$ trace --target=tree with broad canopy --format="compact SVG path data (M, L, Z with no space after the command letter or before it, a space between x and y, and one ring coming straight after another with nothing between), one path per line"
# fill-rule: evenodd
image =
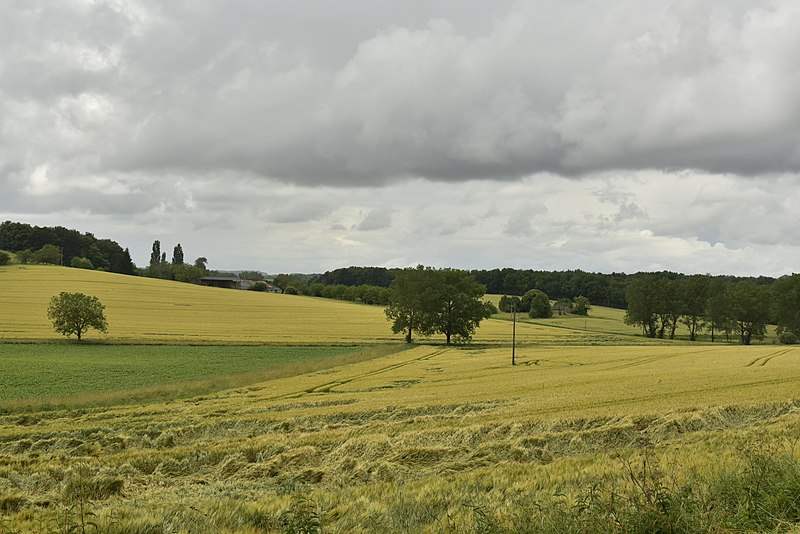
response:
M97 297L78 293L61 292L58 296L52 297L48 310L48 318L52 321L54 329L58 332L68 337L74 333L79 341L81 341L82 335L87 329L92 328L104 333L107 332L107 323L104 313L105 308Z

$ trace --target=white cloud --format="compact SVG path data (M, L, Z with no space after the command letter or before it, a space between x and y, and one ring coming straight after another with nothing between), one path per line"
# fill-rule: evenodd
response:
M177 242L233 269L257 261L267 270L322 270L348 264L409 265L419 262L468 267L514 266L632 271L649 267L777 274L793 267L800 238L796 234L800 161L800 62L800 7L790 0L689 2L460 2L433 0L412 5L354 0L314 6L273 1L167 3L144 0L129 2L33 2L0 5L0 211L4 218L72 226L129 243L142 264L153 238Z

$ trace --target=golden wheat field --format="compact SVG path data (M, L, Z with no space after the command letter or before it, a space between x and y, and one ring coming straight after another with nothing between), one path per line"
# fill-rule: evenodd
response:
M362 342L377 342L392 339L392 333L381 320L383 312L380 308L298 296L227 290L153 279L50 266L12 266L0 268L0 311L5 319L0 328L0 340L53 340L62 337L53 332L45 313L51 297L61 291L80 292L97 296L106 308L109 330L107 336L90 331L87 337L106 341L184 343L238 343L347 344Z
M371 345L369 358L342 359L350 363L247 375L261 379L199 396L114 405L116 396L105 393L93 407L85 396L66 407L0 406L0 534L68 532L146 533L369 532L563 532L571 523L596 513L600 520L591 530L583 522L569 532L649 532L657 529L624 530L613 488L633 488L643 498L643 512L665 515L651 498L679 485L675 495L696 495L701 511L730 508L745 519L731 526L723 520L679 530L671 523L661 532L785 532L796 523L778 517L767 530L749 521L744 505L713 501L694 483L718 471L750 473L764 455L800 457L800 348L776 345L745 346L656 342L626 335L616 310L600 310L581 325L572 318L517 325L517 365L511 366L510 322L502 318L483 322L472 345L448 348L439 340L403 349L402 335L392 336L381 308L320 299L205 288L185 284L54 267L16 266L0 268L1 341L48 342L46 353L59 349L45 315L48 299L59 291L78 291L98 296L107 308L109 335L88 334L86 338L111 344L216 345ZM136 348L107 352L135 358ZM562 515L552 515L552 503L563 503ZM93 358L102 358L102 346L92 348ZM794 489L778 492L792 502ZM181 348L164 346L165 357ZM793 471L778 473L789 480Z
M530 347L519 353L519 364L512 368L508 349L422 346L382 358L171 403L0 415L0 489L6 496L5 513L15 525L33 528L34 521L75 504L65 486L86 484L93 516L114 532L263 532L260 521L279 518L282 512L311 504L328 532L376 531L408 519L411 531L443 532L447 514L466 528L474 518L464 504L469 498L494 507L513 497L571 492L588 481L619 477L619 466L613 455L646 440L656 444L656 454L680 473L701 469L732 459L741 444L765 436L780 440L800 439L800 350L774 347ZM426 510L429 516L402 519L402 515Z
M175 282L62 267L31 265L0 266L0 341L50 341L64 338L53 331L46 314L50 298L62 291L84 293L97 296L107 309L108 333L87 332L86 339L108 342L143 343L270 344L319 345L380 343L403 340L402 334L393 335L381 307L311 297L219 289ZM516 332L520 343L545 343L557 341L568 343L603 342L609 340L609 334L520 323ZM510 343L511 325L505 321L489 320L484 322L474 338L477 343Z

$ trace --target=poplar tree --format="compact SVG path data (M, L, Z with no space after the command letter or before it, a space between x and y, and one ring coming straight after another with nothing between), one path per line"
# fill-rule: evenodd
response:
M179 242L174 248L173 252L172 261L172 265L182 265L184 262L184 255L183 250Z
M159 240L155 240L152 246L152 250L149 263L150 267L157 267L160 263L161 257L160 242Z

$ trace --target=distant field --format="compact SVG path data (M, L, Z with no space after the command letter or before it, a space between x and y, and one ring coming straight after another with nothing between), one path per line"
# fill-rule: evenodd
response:
M202 287L190 284L53 266L0 266L0 314L4 319L0 325L0 340L55 340L64 338L54 332L47 319L46 312L50 298L61 291L80 292L97 296L106 307L109 329L107 336L89 330L85 340L146 343L319 344L323 345L342 344L379 343L402 339L391 333L381 308L324 299Z
M517 532L554 499L562 499L575 515L587 488L624 487L631 482L623 462L629 458L636 470L645 461L666 473L670 482L724 468L743 473L739 459L765 449L776 458L800 438L800 348L685 346L635 347L525 347L519 355L519 365L511 367L509 349L421 346L385 357L181 401L122 407L0 414L0 487L8 528L27 531L76 509L75 487L84 488L94 520L107 532L158 532L166 525L174 532L243 532L284 531L289 519L320 521L325 532L478 532L487 519L502 532ZM650 456L640 457L641 444L651 443Z
M265 380L271 378L306 372L314 369L394 352L396 347L376 347L367 350L357 347L218 346L10 344L0 345L3 370L0 380L0 408L13 400L19 405L61 402L74 403L120 402L130 398L138 400L193 394Z
M361 345L403 341L402 334L393 335L382 308L327 299L202 287L190 284L62 267L13 265L0 268L0 341L51 341L65 339L53 331L46 314L50 298L62 291L79 292L97 296L106 307L109 329L106 335L90 330L85 337L86 342L127 343L203 344ZM619 336L630 331L627 326L609 326L613 321L598 313L590 319L588 330L580 321L573 324L577 329L564 328L558 323L519 323L516 340L520 343L564 343L568 344L647 343L652 341ZM483 322L474 339L479 343L511 343L511 325L503 320L492 319ZM442 336L433 336L432 341L441 342Z
M516 316L518 321L549 327L558 327L598 334L607 334L611 336L625 336L623 343L637 342L633 338L642 338L640 327L624 324L626 310L592 305L588 316L571 315L556 315L551 318L543 319L532 319L521 313ZM769 324L764 341L754 340L754 344L774 344L775 327ZM683 324L679 323L676 332L676 341L689 341L689 331ZM698 341L710 342L710 333L703 331L698 334ZM487 295L485 299L498 304L501 295ZM511 320L511 313L501 313L495 316L498 319ZM717 333L716 342L725 339ZM613 338L622 341L618 337ZM731 340L735 343L736 339Z
M530 322L542 325L563 327L600 333L628 336L636 336L641 334L641 329L624 323L625 310L600 306L592 306L588 316L569 315L559 315L546 319L531 319L524 313L517 313L517 321ZM502 295L487 295L486 299L497 304ZM499 313L496 318L511 320L511 313Z

